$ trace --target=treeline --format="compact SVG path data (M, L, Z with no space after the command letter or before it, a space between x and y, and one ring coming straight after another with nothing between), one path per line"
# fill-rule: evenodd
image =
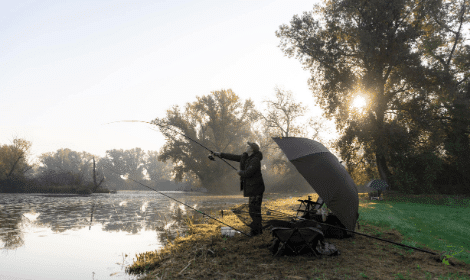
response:
M0 192L43 192L66 193L78 193L87 194L95 192L109 192L109 189L120 190L128 189L133 190L149 190L128 179L129 178L161 190L174 190L182 185L170 181L166 174L169 169L167 165L158 161L156 152L151 151L145 152L138 148L127 150L108 150L105 157L98 157L86 152L78 152L67 149L60 149L55 152L45 153L39 156L38 161L34 164L30 162L29 150L31 146L31 142L21 139L15 139L11 145L4 145L0 147Z
M299 125L300 117L306 117L307 108L295 100L291 92L275 87L275 97L265 101L266 108L261 112L256 110L251 100L242 101L232 90L213 91L210 95L197 98L195 102L187 104L182 113L177 106L168 111L168 117L153 122L170 126L173 130L161 129L168 141L159 151L144 151L139 148L127 150L108 150L103 158L84 152L77 152L66 148L40 155L36 164L28 162L31 143L22 139L13 140L13 145L3 145L0 151L0 192L58 192L63 191L88 193L95 190L97 185L103 188L122 190L149 190L138 182L158 190L177 190L183 187L204 188L213 193L239 193L239 178L233 169L218 159L214 162L208 159L209 152L200 146L178 133L182 133L215 151L241 154L246 151L246 141L255 141L259 143L264 154L263 171L268 191L280 192L313 191L296 171L269 137L274 136L294 136L317 137L321 125L309 118ZM235 167L239 167L238 163L232 163Z

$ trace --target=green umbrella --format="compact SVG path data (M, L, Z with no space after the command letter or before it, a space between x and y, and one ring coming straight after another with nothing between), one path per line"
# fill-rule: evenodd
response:
M377 191L381 191L385 190L388 186L387 182L384 180L373 179L364 186L373 189Z

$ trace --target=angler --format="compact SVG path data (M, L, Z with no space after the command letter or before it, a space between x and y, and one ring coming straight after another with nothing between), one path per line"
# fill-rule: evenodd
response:
M243 193L244 197L249 197L249 212L253 222L249 225L251 229L251 236L262 234L262 224L261 209L262 199L265 188L264 182L261 171L261 160L263 159L263 155L260 151L258 144L250 142L247 142L247 151L240 155L216 152L212 153L219 158L240 162L240 170L236 171L240 178L240 189Z

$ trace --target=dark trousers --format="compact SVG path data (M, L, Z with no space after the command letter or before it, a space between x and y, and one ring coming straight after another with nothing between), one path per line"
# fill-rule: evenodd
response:
M262 199L263 195L259 195L255 196L249 197L249 212L253 222L252 221L251 228L252 230L261 232L262 230L262 224L261 209Z

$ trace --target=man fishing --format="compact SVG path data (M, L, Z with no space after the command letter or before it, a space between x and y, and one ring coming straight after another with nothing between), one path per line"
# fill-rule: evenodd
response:
M242 155L238 155L216 152L213 154L218 157L234 161L240 162L240 168L237 172L240 177L240 186L244 193L244 197L249 197L249 213L253 221L250 226L251 230L251 237L262 233L262 227L261 208L263 193L265 189L261 171L261 161L263 156L259 149L258 143L247 142L247 150Z

